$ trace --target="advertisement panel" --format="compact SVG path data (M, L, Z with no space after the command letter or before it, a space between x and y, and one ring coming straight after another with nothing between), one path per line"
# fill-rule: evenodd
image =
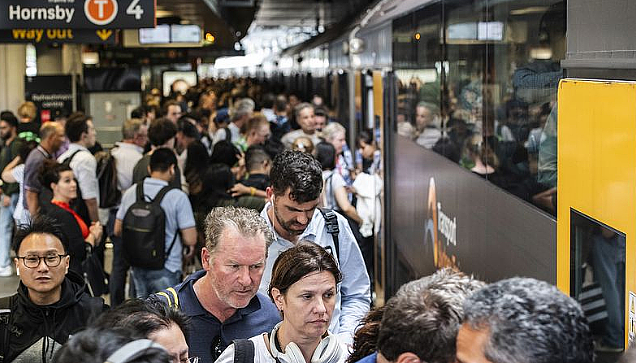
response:
M528 276L556 283L556 221L530 205L434 152L423 148L406 138L396 136L394 157L388 164L391 169L391 196L389 217L391 225L392 266L389 270L391 286L389 296L404 282L430 274L441 267L454 267L488 281L493 281L512 276Z
M71 75L51 75L47 76L25 76L25 100L34 102L38 110L38 118L42 123L53 120L54 115L61 113L67 115L73 112L73 102L74 98L73 89L73 79Z

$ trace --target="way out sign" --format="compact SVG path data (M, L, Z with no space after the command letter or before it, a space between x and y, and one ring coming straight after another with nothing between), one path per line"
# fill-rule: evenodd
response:
M71 43L94 44L116 44L117 40L117 30L111 29L102 29L98 30L84 29L57 29L51 28L45 29L42 28L38 29L18 29L4 30L0 29L0 43L31 43L35 44L42 43Z
M155 17L155 0L1 0L0 5L0 29L43 28L90 29L115 28L120 29L154 27L156 22Z

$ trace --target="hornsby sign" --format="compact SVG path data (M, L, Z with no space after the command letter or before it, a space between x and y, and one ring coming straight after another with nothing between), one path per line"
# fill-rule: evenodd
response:
M0 5L0 29L33 28L59 28L82 29L120 28L142 28L155 26L155 0L1 0Z

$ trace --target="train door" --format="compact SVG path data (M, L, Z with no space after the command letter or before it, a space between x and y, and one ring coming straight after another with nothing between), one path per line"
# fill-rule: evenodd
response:
M627 342L632 342L636 331L636 269L634 240L636 236L636 106L636 82L592 81L565 79L559 84L558 99L558 129L557 276L558 287L581 302L597 342L597 354L601 361L615 361Z
M358 174L354 183L365 187L364 193L360 193L357 187L357 209L370 211L372 216L363 223L360 231L365 240L361 244L361 248L372 282L372 287L375 294L375 303L381 306L384 302L384 288L385 284L384 271L384 240L382 230L385 225L384 221L383 196L384 183L383 179L384 169L384 98L384 88L383 72L376 70L367 70L363 71L354 71L352 78L356 85L350 89L354 102L351 106L354 111L347 124L349 135L349 144L353 153Z

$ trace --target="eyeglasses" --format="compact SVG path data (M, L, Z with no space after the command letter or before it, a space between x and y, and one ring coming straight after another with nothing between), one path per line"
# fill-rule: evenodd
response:
M68 256L68 254L59 255L61 254L57 254L55 255L49 255L42 257L36 255L32 255L20 257L18 256L17 258L22 260L25 267L30 268L36 268L40 265L40 261L43 259L47 267L55 267L59 266L62 258Z

